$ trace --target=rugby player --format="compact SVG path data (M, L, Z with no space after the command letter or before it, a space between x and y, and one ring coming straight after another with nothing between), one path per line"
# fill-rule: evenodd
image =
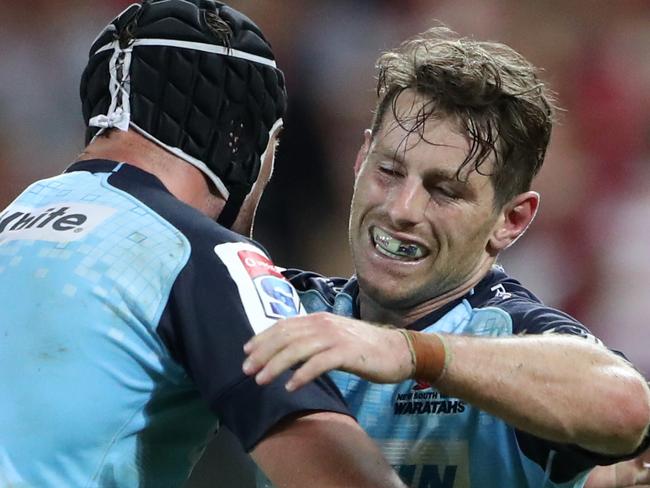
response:
M354 164L356 178L348 232L356 275L349 280L329 279L313 273L287 272L311 316L283 320L247 343L244 371L263 385L294 364L303 362L285 386L293 392L328 369L344 396L362 426L381 446L386 456L409 486L504 488L582 487L594 465L607 465L638 456L649 444L650 403L647 382L623 357L608 350L585 326L562 311L544 305L536 296L497 265L498 256L524 233L538 211L540 196L530 189L532 180L542 166L553 123L553 100L530 62L505 45L462 38L440 26L411 39L380 57L375 116Z
M278 486L398 487L403 485L368 437L349 414L334 386L326 379L314 381L297 395L283 389L284 378L262 388L241 372L242 344L280 318L301 313L297 292L280 274L262 248L248 238L255 209L272 170L275 143L286 106L284 79L265 36L251 20L220 2L209 0L153 0L130 6L102 31L91 47L80 90L87 131L84 153L63 174L32 183L0 216L0 310L0 485L39 487L170 487L183 485L213 430L227 425L258 464Z

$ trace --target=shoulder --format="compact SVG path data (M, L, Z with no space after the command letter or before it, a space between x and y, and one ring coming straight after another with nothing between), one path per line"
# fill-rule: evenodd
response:
M467 298L474 309L497 308L509 315L512 321L514 334L564 333L580 336L586 338L593 338L592 334L585 326L572 316L560 310L545 304L532 292L515 279L509 276L500 268L494 268L476 288L474 294Z
M307 293L317 294L329 307L333 306L337 295L340 293L348 282L347 279L339 277L326 277L313 272L296 269L288 269L283 271L284 277L289 280L300 295Z
M240 242L244 243L249 242L247 238L223 227L206 215L172 195L154 175L127 164L119 164L112 172L108 179L109 185L129 195L138 201L147 209L180 232L192 244L193 252L196 245L211 244L211 248L220 243Z

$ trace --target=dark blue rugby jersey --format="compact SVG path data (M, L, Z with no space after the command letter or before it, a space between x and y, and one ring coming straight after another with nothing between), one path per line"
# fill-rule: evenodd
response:
M447 397L425 383L409 381L396 385L375 385L348 373L334 372L332 376L361 425L381 447L386 457L410 487L428 486L497 488L510 487L581 487L591 468L597 464L611 464L625 458L614 458L590 452L576 446L553 443L512 428L499 419L477 409L461 399ZM553 333L570 334L597 341L586 327L567 314L546 306L518 282L496 267L466 295L414 322L407 328L420 331L483 336L499 336ZM360 317L357 305L358 287L357 279L325 278L317 274L288 269L285 274L297 289L307 312L327 311L346 316ZM647 437L644 443L632 457L646 449L650 443Z
M348 412L330 380L320 380L293 394L283 388L289 374L262 388L242 372L243 343L278 319L301 312L297 294L257 244L220 226L170 194L155 176L131 166L111 161L95 160L75 163L64 174L31 184L0 216L0 384L5 400L0 403L0 481L20 486L178 486L183 483L218 422L229 427L249 451L272 426L287 415L316 410Z

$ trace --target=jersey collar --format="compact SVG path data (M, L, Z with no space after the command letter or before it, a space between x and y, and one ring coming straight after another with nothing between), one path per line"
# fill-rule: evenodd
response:
M168 193L169 192L160 179L148 172L126 163L102 159L90 159L78 161L70 165L63 173L68 173L82 171L89 172L94 174L101 173L115 173L121 176L137 182L141 186L156 187L163 190Z
M464 301L468 301L470 305L474 307L486 302L493 294L492 289L495 285L509 279L507 275L502 268L498 266L494 266L477 285L464 295L448 303L406 326L407 329L418 331L423 330L439 320L450 311ZM354 318L360 318L359 297L359 285L356 276L353 276L345 285L339 293L351 301L353 314Z

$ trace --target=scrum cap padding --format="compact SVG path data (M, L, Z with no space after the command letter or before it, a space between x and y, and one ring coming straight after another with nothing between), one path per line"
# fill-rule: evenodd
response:
M132 127L143 135L204 171L228 200L232 220L259 173L261 157L268 143L269 133L286 111L286 94L283 74L276 67L270 46L256 25L242 14L216 1L155 0L131 6L106 27L91 47L89 61L81 80L81 96L84 119L88 125L86 136L87 144L99 131L109 128L127 129ZM228 25L226 34L222 24L216 24L221 32L216 32L209 24L215 14Z

